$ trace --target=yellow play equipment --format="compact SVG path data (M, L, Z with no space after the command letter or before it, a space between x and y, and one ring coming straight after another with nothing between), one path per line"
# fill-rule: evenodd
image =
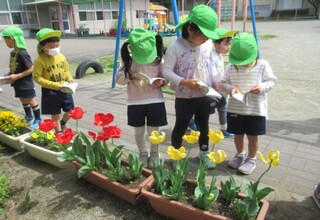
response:
M148 10L145 14L145 21L144 28L146 28L150 30L163 31L164 27L164 23L165 25L167 22L168 9L166 7L159 5L150 4L149 11Z

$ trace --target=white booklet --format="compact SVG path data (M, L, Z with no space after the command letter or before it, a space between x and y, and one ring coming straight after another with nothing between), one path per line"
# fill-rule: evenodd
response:
M209 96L217 100L217 102L220 98L221 100L222 95L217 92L214 88L210 87L208 87L205 83L201 81L197 81L196 84L200 89L202 93L203 93L207 96Z
M0 76L0 84L9 84L10 83L9 76Z
M248 105L248 96L250 92L249 90L248 92L247 92L243 94L239 92L240 93L234 93L232 96L233 98L237 100L246 105Z
M77 86L78 86L78 83L73 82L69 83L70 82L64 82L63 86L64 87L60 90L65 93L75 94Z
M166 82L168 81L165 78L159 77L150 78L149 76L143 73L139 72L140 73L134 73L132 77L137 79L139 80L139 84L142 85L152 85L154 81L158 80L162 80Z

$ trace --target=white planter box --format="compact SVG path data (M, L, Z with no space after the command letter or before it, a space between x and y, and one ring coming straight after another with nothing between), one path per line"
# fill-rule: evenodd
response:
M31 131L30 129L30 132L24 134L16 137L11 136L4 133L0 131L0 138L1 142L13 148L18 151L20 151L24 150L24 146L19 140L30 135Z

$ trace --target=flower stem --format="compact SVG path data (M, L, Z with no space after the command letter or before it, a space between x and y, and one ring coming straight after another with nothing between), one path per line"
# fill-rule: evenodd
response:
M269 163L269 166L266 171L263 172L257 181L258 182L260 182L261 178L270 170L272 161Z

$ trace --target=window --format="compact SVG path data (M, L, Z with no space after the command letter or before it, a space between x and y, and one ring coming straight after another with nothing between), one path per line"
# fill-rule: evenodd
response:
M0 13L0 25L10 25L9 13Z
M144 10L136 10L136 18L144 18L144 13L146 13L146 11Z
M11 12L12 20L13 20L13 24L24 24L22 22L22 18L21 13L17 12L13 12L12 14Z
M80 4L78 5L79 13L79 17L80 21L87 21L104 20L102 19L109 20L117 20L119 16L118 9L118 3L116 2L103 2L103 7L104 9L102 11L102 5L101 3L89 4Z

